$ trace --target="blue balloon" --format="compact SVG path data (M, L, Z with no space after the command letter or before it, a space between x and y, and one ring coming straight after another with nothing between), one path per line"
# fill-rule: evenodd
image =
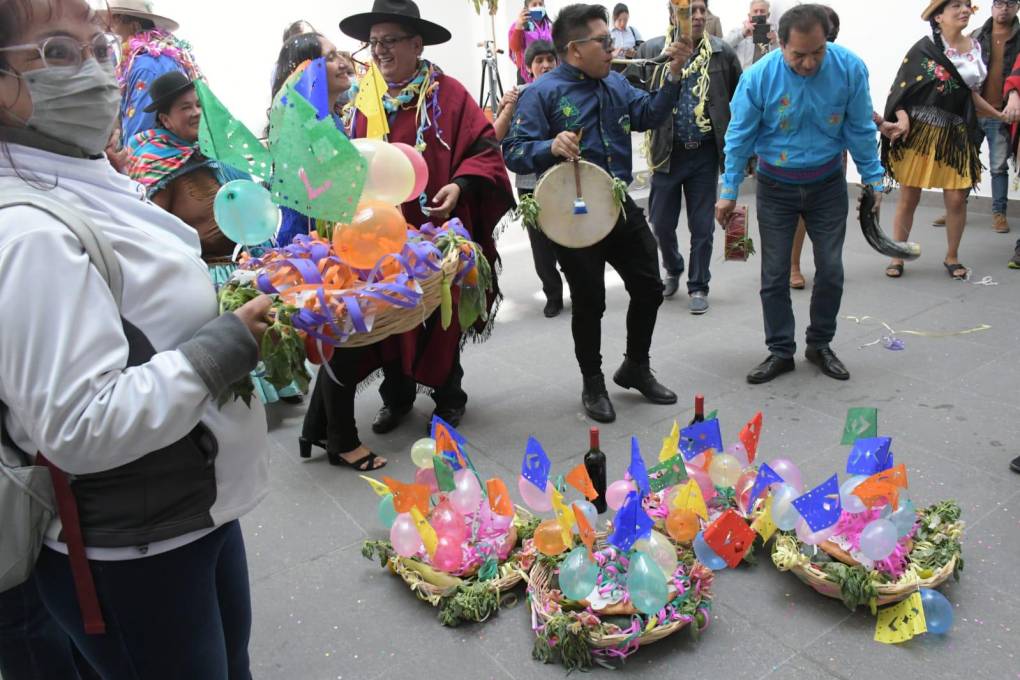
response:
M899 509L891 514L887 519L894 524L897 530L898 537L902 538L908 535L913 528L918 519L915 506L908 498L906 501L901 500Z
M223 185L217 193L214 202L214 216L221 232L235 243L250 246L260 245L268 240L275 234L280 222L280 211L278 206L273 203L269 191L259 184L249 180L234 180Z
M378 518L383 527L387 529L391 528L396 519L398 513L395 508L392 494L387 494L380 499L378 507Z
M591 558L586 547L580 546L571 551L560 565L558 578L561 592L568 599L578 601L587 599L596 586L599 573L599 567Z
M698 532L693 542L693 547L697 560L713 571L723 570L728 566L725 560L720 556L706 543L702 532Z
M669 593L667 579L662 570L652 557L643 551L636 551L631 554L626 580L627 591L630 599L635 608L640 612L650 616L657 614L668 602Z
M773 493L772 517L779 530L788 531L794 530L801 517L800 513L792 502L802 494L792 485L783 483Z
M598 519L598 513L596 507L590 502L586 500L578 500L572 502L571 506L577 506L588 522L589 526L593 528L595 527ZM575 523L574 532L577 533L578 529Z
M931 589L921 588L920 593L928 632L941 635L948 633L952 627L954 614L952 604L939 592Z

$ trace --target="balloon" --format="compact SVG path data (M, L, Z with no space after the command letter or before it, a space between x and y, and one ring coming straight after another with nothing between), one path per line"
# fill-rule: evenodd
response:
M593 504L586 500L574 501L571 505L577 507L585 517L590 527L595 528L598 517L597 510ZM579 530L579 528L575 522L573 529L576 534Z
M817 532L812 532L810 527L804 519L800 519L797 523L796 528L796 532L800 541L808 545L816 546L826 541L835 533L836 525L825 528Z
M783 458L779 458L770 462L769 465L788 485L799 491L803 489L802 476L797 466L790 460Z
M734 456L738 461L742 469L747 467L750 463L748 459L747 451L743 443L737 442L726 448L725 453Z
M417 198L425 189L428 183L429 176L429 172L427 164L422 154L413 147L403 143L392 143L392 145L405 154L405 155L411 163L415 176L415 181L413 189L405 201L410 201Z
M570 552L560 565L558 578L561 591L566 598L577 601L584 600L591 594L596 585L600 570L597 564L593 562L589 555L586 547L580 546Z
M691 542L700 530L700 523L698 517L693 511L687 510L674 510L667 516L666 523L666 529L668 534L677 542L687 544Z
M433 509L430 518L430 522L438 535L446 535L452 539L465 540L470 532L465 517L453 507L449 499L445 499Z
M928 632L941 635L948 633L952 627L954 614L952 605L945 596L937 591L926 588L920 588L920 594Z
M637 489L633 482L622 480L618 480L608 486L605 496L607 504L611 510L618 510L623 504L630 492Z
M636 551L631 554L626 580L626 586L631 602L638 611L650 616L656 614L667 604L669 593L666 576L651 556L641 551Z
M435 494L439 492L438 483L434 468L418 468L415 473L415 483L429 487L430 494Z
M463 564L463 551L461 541L452 540L449 536L439 536L435 553L431 559L432 565L438 569L445 572L454 572L461 568Z
M454 475L455 488L448 496L450 502L455 509L464 514L476 512L482 499L482 491L474 472L468 469L460 469Z
M874 561L884 560L894 551L898 539L896 527L893 523L886 519L876 519L865 526L860 535L860 551L867 558Z
M363 191L362 198L381 202L391 206L398 205L406 201L411 195L416 183L415 171L412 163L404 153L393 145L378 139L355 139L350 141L368 162L368 171Z
M728 566L725 560L720 556L706 543L702 532L698 532L695 537L693 543L693 548L697 559L708 568L716 571L725 569Z
M899 508L888 517L889 521L893 523L897 530L897 535L901 538L906 536L913 530L914 526L918 519L915 506L909 499L904 501L901 497Z
M733 488L741 475L742 471L742 467L736 456L725 453L723 454L714 456L708 470L710 478L714 485L723 488Z
M534 543L538 551L547 556L555 556L563 553L568 547L564 544L559 522L556 520L550 519L544 521L539 524L535 531L534 538Z
M272 202L271 194L262 186L250 180L233 180L221 186L214 200L214 217L221 232L231 240L242 245L253 246L264 243L275 234L280 222L280 208Z
M655 561L665 575L670 576L675 572L678 563L676 547L665 536L656 531L652 530L649 538L635 542L633 549L646 553Z
M388 494L381 498L378 507L378 518L383 527L388 529L392 527L397 517L397 513L395 509L392 494Z
M843 510L851 514L856 514L864 511L868 508L859 497L851 492L868 478L867 476L861 475L851 477L844 481L840 488L840 497Z
M748 515L751 511L750 494L757 476L757 471L753 468L747 468L738 479L735 486L735 493L738 505L743 514Z
M536 512L549 512L552 508L551 494L552 492L552 486L547 482L544 492L537 489L535 485L522 476L518 480L518 489L523 501L527 507Z
M390 540L396 553L403 557L412 557L424 548L422 541L413 519L409 513L403 513L398 515L390 529Z
M697 467L690 466L686 469L690 478L695 480L701 490L704 499L706 503L717 495L716 489L708 473L702 469Z
M782 484L773 493L772 517L776 525L780 530L787 531L793 530L801 518L800 514L792 502L801 495L798 489L788 484Z
M407 223L399 209L383 202L371 200L362 200L349 224L339 226L334 230L333 241L338 256L348 265L357 269L373 269L379 260L387 254L398 253L402 251L407 239Z
M416 441L411 448L411 461L419 468L434 468L433 456L436 452L436 443L434 439L430 438L424 438Z

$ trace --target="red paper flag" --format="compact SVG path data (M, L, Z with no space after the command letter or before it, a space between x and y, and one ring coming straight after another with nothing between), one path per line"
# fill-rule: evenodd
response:
M582 511L581 511L576 504L572 506L573 512L578 528L579 535L583 544L587 547L590 556L594 559L594 555L593 548L596 536L594 529L588 522Z
M513 516L515 513L509 491L504 481L498 478L493 478L486 481L486 486L490 509L497 514L504 516Z
M763 414L759 411L744 427L740 432L739 437L747 453L749 464L754 462L761 433L763 420Z
M583 462L573 469L565 478L566 482L585 496L589 500L593 500L598 497L598 493L595 488L586 468Z
M724 559L730 568L736 568L753 545L757 533L748 526L745 520L731 508L714 521L711 525L704 530L704 540L718 555Z
M412 507L417 507L423 515L427 515L429 511L430 490L428 486L420 484L406 484L385 476L383 480L392 491L394 507L398 513L409 513Z

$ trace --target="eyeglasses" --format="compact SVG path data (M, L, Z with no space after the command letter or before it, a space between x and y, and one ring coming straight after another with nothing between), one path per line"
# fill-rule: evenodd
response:
M1020 0L993 0L993 6L998 8L1002 8L1006 7L1011 8L1017 8L1020 4Z
M574 44L588 42L595 42L601 45L604 51L612 51L613 47L613 40L612 36L607 34L602 36L585 38L571 41L571 44Z
M120 56L120 42L116 35L108 33L98 33L89 43L82 43L69 36L52 36L38 43L11 46L0 48L0 52L24 50L36 50L44 67L80 67L88 53L102 65L116 65Z
M398 44L407 40L411 39L416 36L408 35L402 36L389 36L379 39L372 38L367 42L372 51L382 48L386 51L390 51Z

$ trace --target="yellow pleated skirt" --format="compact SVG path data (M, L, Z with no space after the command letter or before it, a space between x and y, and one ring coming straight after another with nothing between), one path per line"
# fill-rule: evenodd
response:
M900 159L891 161L892 174L900 185L905 186L926 189L936 188L946 190L970 189L980 181L980 175L974 179L966 175L962 175L950 166L935 160L934 155L922 153L911 149L903 149Z

